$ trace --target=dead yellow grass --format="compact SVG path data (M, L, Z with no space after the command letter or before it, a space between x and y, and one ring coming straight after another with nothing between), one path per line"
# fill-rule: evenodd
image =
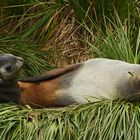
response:
M43 48L45 50L49 50L50 52L49 57L46 58L46 60L52 63L57 65L59 67L65 66L66 65L75 63L89 59L91 56L89 53L88 45L86 43L82 43L81 38L81 36L79 32L80 28L76 26L76 21L73 15L73 11L72 11L64 18L66 19L61 20L60 24L59 25L55 30L48 41L45 44ZM54 19L57 20L57 19L58 18Z

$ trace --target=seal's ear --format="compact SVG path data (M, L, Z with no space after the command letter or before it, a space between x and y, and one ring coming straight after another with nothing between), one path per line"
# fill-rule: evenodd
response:
M134 73L129 71L128 70L128 74L129 74L133 77L134 77Z

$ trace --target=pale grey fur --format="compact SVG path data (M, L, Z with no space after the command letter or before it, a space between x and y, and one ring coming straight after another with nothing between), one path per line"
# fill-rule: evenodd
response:
M102 58L96 58L98 59L93 59L83 62L83 66L79 69L63 76L64 81L57 93L61 95L61 96L60 100L63 105L67 105L73 103L87 103L88 101L89 100L94 101L106 99L112 99L110 100L121 99L136 100L140 100L140 95L139 97L140 91L140 65L127 63L119 60L114 60Z

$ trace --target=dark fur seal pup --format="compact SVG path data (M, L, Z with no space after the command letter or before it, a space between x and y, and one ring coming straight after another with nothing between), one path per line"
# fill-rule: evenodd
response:
M125 99L133 101L140 101L140 65L136 64L132 64L117 60L113 60L101 58L93 59L75 65L71 65L63 68L50 71L38 76L30 78L26 80L17 82L17 78L18 72L22 66L23 62L23 59L9 54L0 55L0 73L1 77L0 90L0 102L6 102L10 101L21 104L27 104L35 108L40 107L62 106L66 106L71 104L76 103L80 104L89 102L87 100L96 101L106 99L112 99L110 100L121 99ZM10 71L9 69L8 71L7 64L13 67Z

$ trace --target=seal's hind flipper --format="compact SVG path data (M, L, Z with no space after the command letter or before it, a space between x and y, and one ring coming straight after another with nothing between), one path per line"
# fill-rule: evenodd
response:
M74 71L80 68L83 64L81 62L80 64L70 65L63 68L53 70L49 71L47 71L47 72L37 76L29 78L24 80L19 80L22 82L32 82L30 83L35 82L40 82L44 81L51 80L58 77L63 75Z

